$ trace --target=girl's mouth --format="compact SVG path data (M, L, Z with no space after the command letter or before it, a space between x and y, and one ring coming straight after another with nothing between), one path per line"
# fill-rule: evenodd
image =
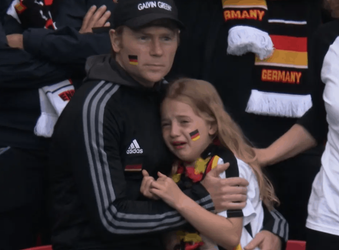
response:
M186 144L186 142L181 142L175 141L171 143L174 148L178 149L182 149Z

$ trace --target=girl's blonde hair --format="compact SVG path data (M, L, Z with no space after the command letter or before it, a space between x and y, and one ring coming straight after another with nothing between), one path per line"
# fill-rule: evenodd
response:
M251 166L257 178L260 190L260 196L265 205L270 209L272 209L274 203L279 203L277 197L275 196L273 186L267 178L262 172L256 158L256 154L250 145L246 143L246 141L241 130L224 109L223 103L215 88L208 82L200 80L183 78L175 81L170 84L165 98L171 99L186 103L191 106L195 113L208 122L217 126L217 131L216 136L219 140L222 146L229 148L237 157Z

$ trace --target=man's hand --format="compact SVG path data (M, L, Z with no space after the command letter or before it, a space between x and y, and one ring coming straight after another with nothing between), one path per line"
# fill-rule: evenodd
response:
M248 250L253 250L257 247L262 250L281 250L281 239L276 235L268 231L264 230L255 235L255 238L243 249Z
M105 27L109 27L111 23L107 22L107 21L110 16L111 16L111 12L110 11L106 11L107 7L103 4L98 10L96 6L92 6L88 11L83 20L82 26L80 30L79 31L80 34L89 33L93 33L92 28Z
M24 49L23 48L23 35L21 34L11 34L6 36L8 45L12 48Z
M220 179L219 175L223 172L229 167L229 163L219 165L208 173L201 183L206 189L210 194L215 207L216 211L219 212L227 210L237 210L242 209L246 206L247 194L247 186L249 183L245 179L237 177L233 178Z

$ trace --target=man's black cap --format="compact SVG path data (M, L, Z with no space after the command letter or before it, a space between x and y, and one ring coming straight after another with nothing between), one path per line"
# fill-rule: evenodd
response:
M150 1L144 0L119 0L114 10L113 15L114 20L112 28L116 28L120 26L125 25L133 29L139 28L153 21L160 19L169 19L174 21L178 26L178 28L183 29L184 25L179 21L178 16L178 12L173 0Z

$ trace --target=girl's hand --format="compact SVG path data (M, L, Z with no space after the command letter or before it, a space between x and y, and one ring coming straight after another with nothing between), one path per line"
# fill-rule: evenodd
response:
M176 208L181 205L183 201L184 202L187 197L180 189L176 183L170 178L163 174L159 172L158 173L159 178L155 181L151 183L151 188L150 192L158 197L159 197L164 201L170 206L174 208Z
M155 181L153 177L149 176L148 172L146 170L142 170L143 178L142 183L140 188L140 192L146 197L150 199L158 200L159 198L159 197L155 195L150 192L152 182L154 182Z

